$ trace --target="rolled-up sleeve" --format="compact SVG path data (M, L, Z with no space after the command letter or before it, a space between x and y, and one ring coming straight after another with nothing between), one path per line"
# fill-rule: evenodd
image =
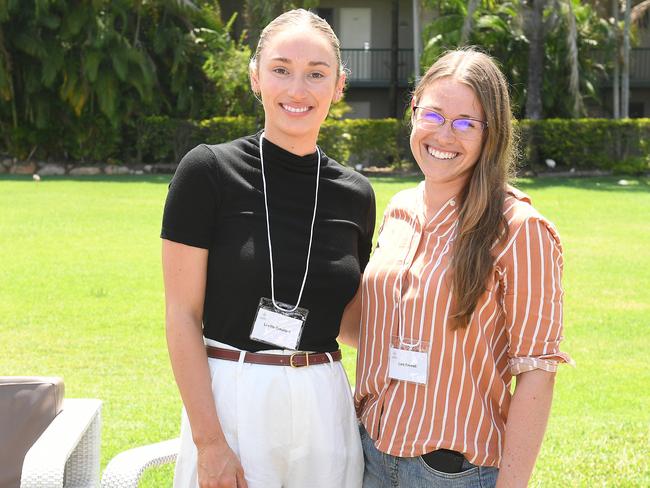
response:
M574 364L572 359L566 354L560 351L560 343L563 338L563 292L562 283L563 261L562 246L558 235L552 224L540 217L528 217L512 231L510 246L504 257L503 267L505 271L504 302L508 339L508 363L511 374L515 375L538 368L554 373L559 363Z

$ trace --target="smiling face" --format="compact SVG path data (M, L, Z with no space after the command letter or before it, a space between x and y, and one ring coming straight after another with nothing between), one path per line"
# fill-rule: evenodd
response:
M480 156L483 144L483 138L480 134L475 138L458 137L451 126L451 120L461 118L470 118L485 121L485 114L473 89L466 84L452 77L444 77L434 81L424 89L419 99L415 100L415 105L433 110L444 116L448 120L439 128L424 127L414 117L410 140L412 153L429 184L444 185L452 194L456 194L463 188Z
M307 154L314 151L320 127L327 115L332 102L340 99L345 81L343 73L339 76L339 65L332 47L323 34L307 26L288 26L280 32L274 33L262 51L260 57L250 73L252 89L260 94L265 114L265 137L274 143L296 154Z

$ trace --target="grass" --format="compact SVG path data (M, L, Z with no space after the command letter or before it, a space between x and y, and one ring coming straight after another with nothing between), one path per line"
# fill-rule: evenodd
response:
M68 397L91 397L103 399L102 466L124 449L178 435L180 403L170 370L164 340L159 228L168 177L52 178L37 183L22 177L0 177L0 375L63 375ZM648 357L650 341L650 179L630 179L625 187L612 178L591 179L523 180L518 185L532 196L537 208L558 226L565 249L565 349L577 362L577 368L562 367L558 375L553 412L531 485L542 487L650 486L650 372ZM383 178L373 180L378 202L378 221L388 200L396 191L414 185L417 180ZM143 487L171 487L171 467L147 473ZM354 373L354 354L348 349L345 364L351 377Z

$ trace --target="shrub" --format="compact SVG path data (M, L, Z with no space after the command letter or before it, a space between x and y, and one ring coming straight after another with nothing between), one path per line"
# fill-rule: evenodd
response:
M400 129L400 121L393 119L345 119L341 120L326 120L321 130L319 142L327 154L343 164L352 165L360 163L366 166L385 166L399 163L401 159L398 146L398 140Z
M262 120L249 116L218 117L197 121L170 118L163 116L147 116L121 128L113 127L104 116L85 117L70 130L63 130L59 127L37 130L3 128L1 152L23 159L30 154L35 158L66 157L76 162L117 160L122 161L136 160L147 163L177 163L191 147L201 143L217 144L256 132L263 126ZM518 133L522 167L535 170L545 169L544 159L555 159L559 169L597 169L625 173L636 173L650 170L650 119L549 119L538 121L524 120L514 123ZM408 143L408 121L389 119L327 119L320 131L319 144L328 155L343 164L371 166L399 166L405 160L412 160Z
M524 165L536 170L546 158L554 159L560 167L580 169L599 169L630 173L650 170L650 119L627 119L623 120L601 119L548 119L540 121L523 120L517 124L519 128ZM530 157L536 148L538 156L537 161L531 161Z
M119 126L114 125L102 114L86 114L78 119L73 120L61 139L65 155L74 161L85 162L105 162L109 159L121 158L123 156L122 133Z
M168 118L161 116L152 116L141 119L137 124L137 139L138 160L149 163L166 162L178 162L187 151L199 143L219 144L258 131L261 127L262 123L253 117L240 116L234 117L217 117L196 122ZM400 161L398 146L399 121L392 119L375 120L357 119L346 119L342 120L327 120L321 130L319 143L324 151L330 156L343 164L360 163L367 165L383 166Z
M187 151L193 147L193 141L200 142L199 131L196 122L179 119L174 119L163 116L151 116L140 119L136 124L137 136L136 144L138 161L143 161L149 163L163 163L178 162Z
M202 142L210 144L217 144L229 141L250 134L257 132L261 127L261 122L257 121L254 117L246 116L234 116L230 117L216 117L200 121L198 124L201 130Z

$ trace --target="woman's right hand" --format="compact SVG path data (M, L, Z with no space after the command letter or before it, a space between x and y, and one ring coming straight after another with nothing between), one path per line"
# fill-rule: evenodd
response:
M224 438L218 418L212 390L212 379L203 339L202 321L205 295L208 254L207 250L163 239L162 247L163 271L165 284L167 341L173 371L186 409L192 432L202 434L192 438L198 450L197 457L198 482L200 488L247 488L241 463Z
M210 444L200 447L197 454L198 482L200 488L247 488L243 469L237 456L227 444L210 443Z

